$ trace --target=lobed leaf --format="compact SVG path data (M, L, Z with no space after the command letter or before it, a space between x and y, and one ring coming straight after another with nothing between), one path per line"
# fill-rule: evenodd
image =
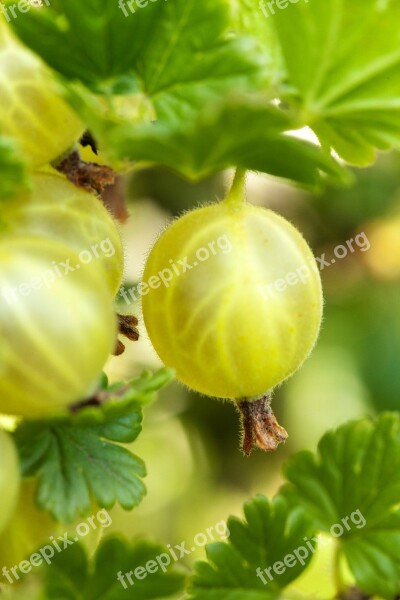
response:
M287 97L298 109L298 119L313 128L324 145L332 147L342 158L352 164L366 166L374 162L376 149L383 150L400 147L400 31L398 25L400 17L400 0L301 0L297 3L290 3L285 10L275 10L275 14L267 13L267 17L276 29L285 61L289 80L285 85L296 89Z
M207 545L208 562L198 562L192 584L190 598L196 600L266 600L280 597L281 591L300 575L312 558L311 551L303 562L295 561L290 568L283 563L284 559L305 543L303 539L312 537L313 531L310 520L300 511L291 507L283 496L278 495L270 503L266 497L260 496L244 505L245 522L233 517L228 520L229 539L228 543L218 542ZM275 563L282 563L282 567L277 567L278 571L285 570L279 574L270 570L269 575L263 570L274 567ZM257 568L263 574L264 580L257 574Z
M149 600L170 597L182 591L185 583L185 575L180 568L172 564L164 571L156 561L157 557L168 550L159 544L145 540L130 543L119 538L112 537L104 540L97 551L93 561L89 562L81 545L76 544L63 553L55 556L52 563L44 573L44 585L48 599L61 598L65 600L99 600ZM145 571L146 566L149 561L154 561L158 571L149 572ZM135 576L135 568L144 567L139 572L141 578ZM118 573L124 576L123 583L117 578ZM131 573L132 586L125 574Z
M400 480L398 476L400 468L400 416L396 413L382 413L376 421L368 419L347 423L335 431L325 434L319 443L317 455L304 451L292 457L286 468L286 476L291 484L288 489L294 503L304 507L319 529L332 534L332 526L339 525L343 531L340 537L340 528L334 528L333 533L338 540L358 585L363 591L390 599L400 593Z
M128 511L139 504L146 492L142 479L147 474L143 461L119 444L133 442L140 433L142 424L142 404L149 401L154 392L170 380L172 371L164 369L154 375L145 373L129 385L114 385L107 389L108 401L101 407L84 409L75 416L44 421L25 421L15 430L14 437L17 444L24 476L35 476L39 478L37 497L38 506L52 514L56 520L66 523L73 521L78 515L84 516L91 513L93 501L103 508L110 508L117 502Z

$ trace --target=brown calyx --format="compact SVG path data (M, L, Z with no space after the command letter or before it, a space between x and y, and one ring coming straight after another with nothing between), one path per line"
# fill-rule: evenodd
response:
M242 452L248 457L251 453L254 446L264 451L275 451L280 443L286 441L288 434L284 428L280 426L275 416L271 407L271 394L267 394L256 400L244 398L237 402L238 409L241 415L242 433Z
M113 184L115 180L116 174L113 169L105 165L101 165L93 162L86 162L82 160L78 151L74 151L61 161L55 168L62 173L73 183L77 186L89 192L94 193L100 197L106 187Z
M131 315L125 315L117 314L118 324L118 329L120 334L127 338L131 341L137 341L139 338L139 332L137 328L138 324L138 320L135 316ZM115 357L121 355L125 350L125 346L118 338L114 353Z

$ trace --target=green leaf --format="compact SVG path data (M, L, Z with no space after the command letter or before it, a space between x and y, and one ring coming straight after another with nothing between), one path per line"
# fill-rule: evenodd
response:
M119 538L107 538L101 545L95 556L93 565L89 563L84 550L79 544L69 547L67 552L55 555L52 563L43 574L45 579L45 588L49 599L76 600L99 600L148 600L170 597L182 591L185 583L185 574L173 562L162 570L157 559L160 555L168 552L166 548L154 542L146 541L140 541L129 543ZM125 574L131 573L132 586ZM120 573L122 582L116 577ZM145 570L148 565L149 571Z
M166 368L162 368L154 373L146 370L142 372L140 376L126 384L120 382L109 385L106 379L102 388L106 391L107 401L102 407L101 411L96 409L90 412L88 408L78 414L82 419L90 414L91 418L101 418L105 415L111 415L123 414L125 407L129 407L131 403L138 403L145 405L153 401L158 391L170 383L173 379L175 374L173 369Z
M314 188L320 184L322 172L343 183L347 181L347 174L333 159L325 154L317 147L286 133L291 127L291 121L284 112L268 103L266 99L253 99L243 98L227 101L211 110L205 109L199 113L195 120L171 124L162 120L152 124L135 125L126 123L120 124L96 116L96 108L85 95L74 95L74 101L81 106L80 111L85 110L85 116L94 134L101 142L101 147L106 148L113 160L150 162L171 168L190 179L197 180L224 169L233 166L266 172L277 177L289 179L302 185Z
M134 0L131 4L135 11L131 12L127 0L123 2L104 0L93 0L83 3L79 0L57 1L41 11L31 11L13 23L15 30L28 45L43 57L50 66L69 79L80 81L95 91L107 94L120 92L140 94L150 100L157 115L173 120L192 114L205 104L230 92L250 88L260 77L264 61L251 38L237 38L231 35L229 10L225 3L214 0L168 0L139 1L144 6L139 9ZM133 107L137 101L133 95L131 100Z
M0 170L1 174L0 187L0 200L8 200L23 190L28 188L29 184L26 167L22 159L19 155L17 145L10 139L0 135Z
M104 6L105 0L93 0L83 5L77 0L69 0L68 5L56 2L45 10L31 11L13 24L19 35L55 69L64 76L74 81L70 99L96 137L105 155L119 165L121 160L156 163L171 168L192 179L199 179L231 166L263 171L314 188L320 183L322 171L341 182L345 181L344 171L317 147L284 134L293 128L293 121L272 105L278 50L270 28L260 27L254 32L255 17L251 15L248 3L233 14L227 2L212 0L170 0L166 3L158 0L126 17L117 3ZM263 31L269 40L267 53L259 51ZM265 91L269 87L269 91L258 100L242 94ZM73 58L65 57L66 48ZM135 40L128 49L127 40ZM92 96L82 84L91 88Z
M277 29L288 72L289 82L297 89L299 121L311 126L324 144L333 147L340 156L350 163L363 166L373 163L376 149L383 150L400 147L400 30L398 26L400 18L400 0L301 0L296 4L289 3L284 10L275 7L275 15L266 7L267 17Z
M399 506L400 490L400 416L396 413L384 413L375 422L367 419L349 423L325 435L320 441L317 454L302 452L292 458L286 467L286 476L292 485L288 489L294 503L303 505L320 529L337 537L358 585L363 591L390 599L400 592L400 510Z
M43 592L49 600L53 598L61 600L76 600L81 597L87 583L91 566L85 549L83 545L79 543L74 543L61 553L55 554L50 565L42 567L39 573L42 577Z
M277 598L283 589L299 576L313 557L310 551L303 561L298 561L293 553L305 543L305 538L312 538L313 532L309 519L300 511L291 507L283 496L277 495L271 503L265 497L260 496L244 505L245 523L232 516L228 521L229 539L227 543L217 542L207 546L208 563L204 562L197 563L190 596L194 600L265 600ZM291 566L287 566L282 561L286 558ZM264 579L257 575L257 568ZM293 560L287 559L290 554ZM269 569L269 574L263 570Z
M15 437L20 453L24 475L39 475L37 502L41 508L47 510L58 520L65 523L71 522L79 515L83 516L90 513L93 500L101 507L110 508L118 501L125 509L130 509L139 504L146 491L141 479L146 473L143 462L124 448L108 442L108 440L126 442L128 435L131 440L135 439L141 428L141 413L139 408L130 414L116 419L102 426L84 426L74 422L57 424L28 422L23 424L17 429Z
M146 9L139 10L128 19L118 5L118 1L98 0L88 0L83 3L79 0L69 0L65 2L61 0L46 0L46 6L38 10L32 9L20 18L12 20L10 24L25 43L41 56L53 68L68 79L76 79L93 88L109 80L112 81L133 70L136 62L140 60L140 54L153 33L155 25L164 8L164 1L150 2ZM8 0L6 6L14 3Z
M145 494L145 488L141 478L147 474L142 460L118 444L134 442L141 430L142 420L142 404L149 401L153 393L171 379L171 371L164 369L152 376L146 373L129 385L114 385L98 394L106 403L101 407L90 407L69 418L62 418L45 421L26 421L19 426L14 435L19 451L23 474L30 477L39 476L37 500L40 507L48 511L59 521L66 523L73 521L78 515L85 516L91 513L93 500L103 508L110 508L118 501L127 511L139 504Z
M272 90L277 89L277 84L281 81L284 71L282 54L275 29L272 24L270 19L261 18L262 14L260 10L259 0L230 0L229 5L234 29L241 34L251 36L254 40L258 47L266 62L266 71L268 74L269 83Z

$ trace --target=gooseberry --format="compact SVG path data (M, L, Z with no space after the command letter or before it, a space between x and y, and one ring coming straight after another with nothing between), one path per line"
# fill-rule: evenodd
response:
M315 259L307 243L293 225L273 211L228 198L226 202L211 205L193 210L174 222L159 238L150 254L144 271L143 316L151 342L164 364L175 369L178 378L189 387L203 394L242 401L260 399L295 372L308 356L316 341L321 323L323 301L320 277ZM247 406L245 420L257 419Z
M2 296L0 315L0 412L28 417L42 417L61 411L70 405L86 398L93 393L105 362L115 346L116 334L116 320L108 290L97 269L90 264L80 266L78 257L70 247L54 240L13 236L4 236L0 242L0 292Z
M18 457L12 438L8 433L0 428L0 496L1 500L0 523L0 534L7 525L14 511L17 501L20 482L20 473Z
M113 297L117 292L122 282L124 266L124 251L120 235L115 221L101 201L94 195L77 187L56 171L48 169L32 176L32 192L3 205L0 217L0 231L35 236L44 236L62 241L79 253L81 262L91 262L101 265L110 290Z
M3 133L17 140L31 168L36 168L62 156L82 135L84 128L78 117L63 99L55 79L50 70L37 56L20 42L3 20L0 24L0 120Z

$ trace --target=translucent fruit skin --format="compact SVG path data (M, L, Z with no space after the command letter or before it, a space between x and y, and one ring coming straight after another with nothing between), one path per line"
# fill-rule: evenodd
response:
M223 203L194 210L173 223L161 236L153 248L146 264L143 281L151 284L143 297L143 313L147 331L155 349L166 366L174 368L179 379L191 388L206 395L235 399L257 396L273 388L294 373L306 359L315 344L321 324L323 303L321 283L317 265L310 249L300 233L287 221L272 211L246 204L235 206ZM175 264L181 274L174 276L168 284L156 287L155 278L166 269L173 271ZM293 272L309 266L307 280L293 284ZM209 258L204 261L205 252L198 253L199 249L208 249ZM280 279L290 280L283 291ZM184 268L179 261L186 261L192 269ZM213 243L214 253L208 246Z
M116 320L108 290L97 269L90 264L77 269L78 258L71 248L52 240L12 236L4 236L0 243L0 292L2 296L0 308L0 413L31 417L43 417L61 412L68 406L87 397L93 392L104 365L115 344L116 332ZM68 260L75 270L66 274L61 264ZM44 280L51 281L47 287Z
M0 428L0 496L1 500L0 523L0 535L7 525L11 518L16 506L17 502L20 483L20 471L17 453L14 443L10 435Z
M20 43L5 23L0 21L0 119L2 133L10 136L17 140L31 168L36 168L52 161L63 154L79 139L83 132L83 124L63 99L58 89L57 84L51 72L37 56Z
M0 230L17 234L45 236L66 243L78 253L84 250L84 260L91 261L102 268L112 297L118 292L123 279L124 263L124 250L120 234L116 223L109 212L97 197L77 187L56 171L48 169L32 176L33 189L31 193L4 205L0 218Z

